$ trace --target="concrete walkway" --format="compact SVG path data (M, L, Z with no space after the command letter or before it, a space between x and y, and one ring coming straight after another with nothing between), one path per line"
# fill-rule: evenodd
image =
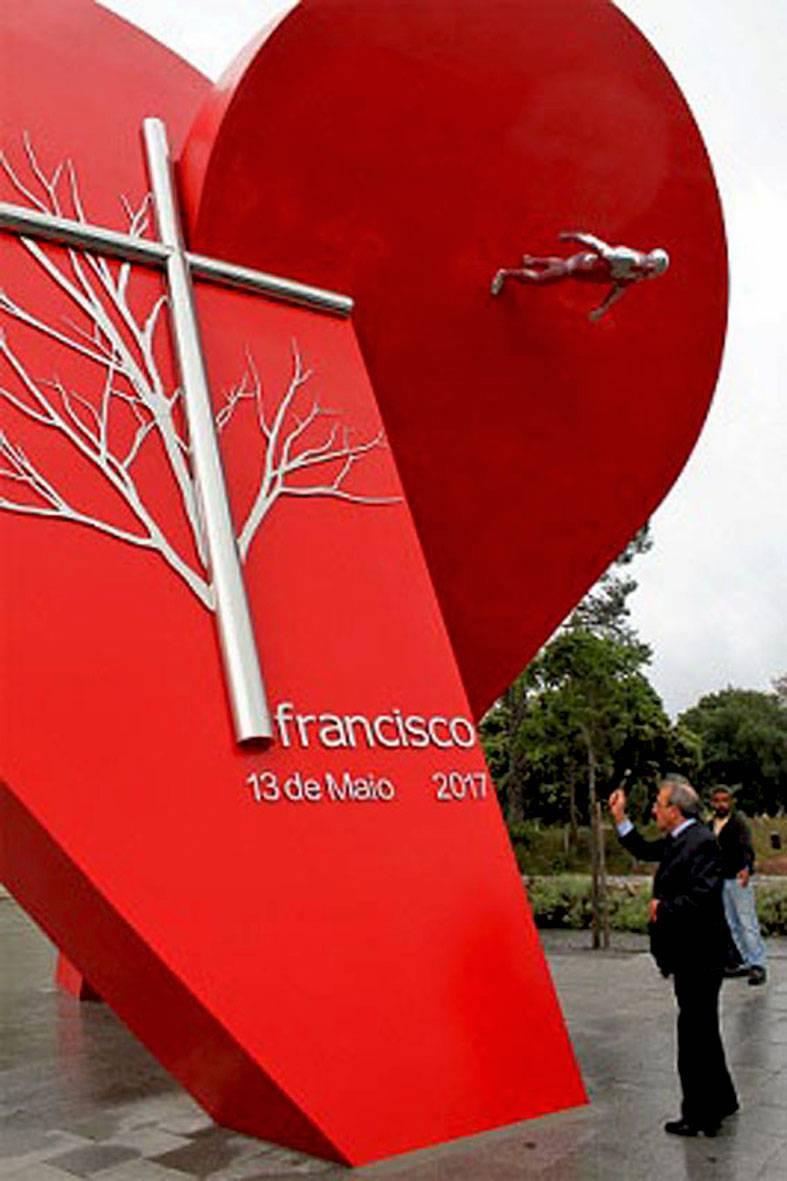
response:
M726 982L723 992L725 1040L743 1108L715 1139L682 1140L663 1134L662 1123L678 1113L674 1067L674 1008L669 986L659 978L639 938L621 936L612 952L590 953L587 934L544 932L544 941L592 1102L590 1106L351 1171L217 1128L102 1005L76 1003L52 987L54 951L11 899L0 895L0 1181L73 1181L74 1177L110 1181L290 1181L312 1175L324 1181L405 1181L652 1181L787 1181L787 941L771 941L768 985L751 989L744 979Z

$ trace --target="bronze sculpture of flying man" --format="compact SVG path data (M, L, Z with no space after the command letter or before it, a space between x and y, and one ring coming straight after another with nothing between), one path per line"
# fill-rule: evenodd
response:
M611 284L610 289L602 303L588 314L591 320L596 321L633 285L645 279L658 277L668 269L670 259L665 249L654 249L649 252L641 252L622 245L610 245L593 234L582 232L563 232L558 235L561 240L579 243L588 249L568 257L523 255L521 268L499 269L492 280L491 289L493 295L499 295L507 278L526 284L550 284L569 278L586 282Z

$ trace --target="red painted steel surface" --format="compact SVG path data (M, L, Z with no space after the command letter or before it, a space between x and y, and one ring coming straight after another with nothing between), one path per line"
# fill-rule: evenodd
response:
M102 999L90 985L83 975L68 959L63 953L59 953L56 966L55 980L58 987L78 1000L83 1001L98 1001Z
M478 745L464 720L449 745L446 718L467 718L470 710L406 502L372 506L296 494L278 503L251 549L246 570L265 674L274 707L290 702L290 714L382 717L373 744L358 722L355 745L339 746L336 725L293 722L271 752L238 749L233 742L210 614L157 555L72 523L0 512L3 701L0 710L0 829L2 878L75 966L160 1059L221 1123L355 1164L584 1101L582 1086ZM143 114L161 114L178 140L206 85L167 52L85 0L10 0L0 12L4 99L0 113L3 145L14 167L35 187L19 136L26 130L47 175L67 155L75 160L86 210L94 221L122 228L121 192L136 203L146 189L137 130ZM201 284L196 298L218 410L252 359L261 376L268 423L292 376L293 340L313 373L296 406L302 423L314 398L367 441L380 428L375 399L351 324ZM129 529L129 513L57 430L4 406L4 428L72 502ZM5 314L6 339L35 382L59 380L67 396L45 385L52 404L96 424L76 396L101 400L95 362ZM3 289L63 332L73 331L73 304L11 238L0 237ZM254 405L245 399L221 435L234 510L241 519L252 499L262 451ZM181 553L194 558L168 468L154 435L133 472ZM379 497L401 489L391 451L376 448L353 468L347 487ZM378 799L333 799L327 776L346 773L378 788ZM158 280L135 272L129 287L131 316L144 318L159 292ZM227 198L225 219L243 218L254 170ZM165 333L154 348L166 391L175 389ZM4 352L2 382L22 398L24 383ZM427 745L418 718L438 718ZM255 801L269 791L272 775L284 799ZM46 247L53 264L70 266L62 251ZM3 179L2 198L22 200Z
M182 171L196 248L349 292L358 299L354 321L471 703L477 715L490 705L658 504L682 468L701 427L716 381L726 320L726 252L718 197L706 153L686 103L658 56L608 0L529 0L525 2L304 0L249 64L248 55L210 96L188 141ZM489 296L490 277L501 266L518 266L521 253L566 253L555 234L578 228L636 248L665 247L673 258L668 275L631 292L597 325L586 317L603 292L583 283L544 289L509 286L497 300Z

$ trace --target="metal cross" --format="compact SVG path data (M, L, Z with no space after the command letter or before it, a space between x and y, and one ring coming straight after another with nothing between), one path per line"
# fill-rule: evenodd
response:
M216 621L237 741L272 741L273 732L224 476L193 295L193 276L203 278L315 309L349 316L354 301L339 294L191 253L185 249L166 128L160 119L150 118L143 121L143 137L160 241L149 240L0 202L0 229L151 266L165 271L171 325L185 408L193 468L210 575L216 599Z

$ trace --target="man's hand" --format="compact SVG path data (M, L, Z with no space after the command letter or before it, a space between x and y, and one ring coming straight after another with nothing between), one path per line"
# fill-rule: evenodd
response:
M743 868L737 875L737 879L742 887L746 888L748 886L750 877L750 870L747 868Z
M654 923L657 921L657 917L659 905L659 900L654 898L649 901L648 918L649 923Z
M624 791L620 787L611 793L608 799L608 806L611 813L616 824L620 824L626 817L626 796Z

